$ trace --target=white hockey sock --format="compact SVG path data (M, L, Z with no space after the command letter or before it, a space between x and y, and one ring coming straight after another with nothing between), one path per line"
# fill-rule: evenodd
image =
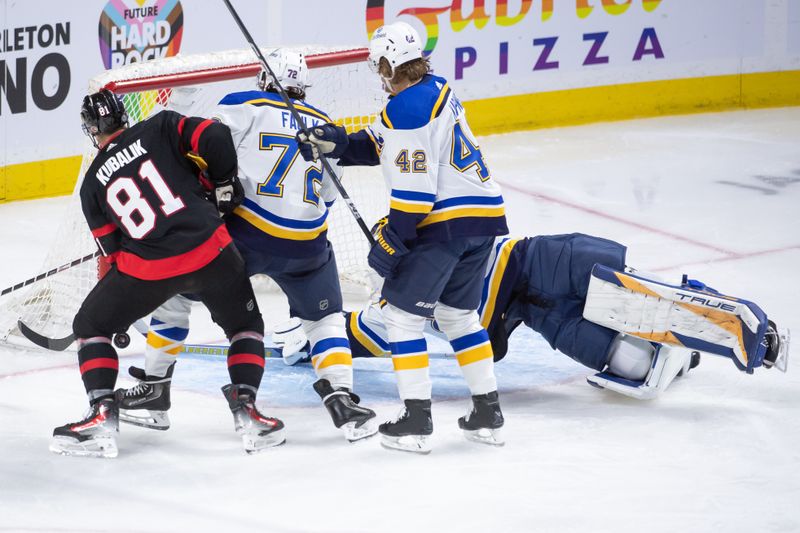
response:
M145 373L149 376L162 377L166 376L169 366L175 362L189 333L189 318L192 301L179 295L167 301L153 313L147 336L145 356Z
M344 317L341 313L332 313L317 321L303 320L303 327L308 337L311 347L312 364L318 377L329 381L334 388L343 388L353 389L352 356L346 333Z
M431 399L431 382L429 374L429 360L426 342L423 335L425 322L424 318L406 312L388 303L383 309L383 315L390 344L393 364L397 378L398 390L401 399Z
M487 331L480 324L478 315L475 310L466 310L458 309L439 303L434 312L438 326L447 336L452 346L464 377L473 396L498 390L494 369L493 353Z

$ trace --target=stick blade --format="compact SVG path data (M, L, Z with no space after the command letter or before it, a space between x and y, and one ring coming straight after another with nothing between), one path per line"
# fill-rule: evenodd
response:
M34 331L21 320L18 320L17 324L22 335L36 345L49 350L56 351L64 351L72 344L75 339L73 333L63 338L49 338Z

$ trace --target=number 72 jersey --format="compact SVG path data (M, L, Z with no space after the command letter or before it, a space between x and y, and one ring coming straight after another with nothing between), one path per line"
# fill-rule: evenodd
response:
M226 95L214 112L214 117L230 127L238 155L239 173L245 192L245 201L228 220L228 227L235 239L251 249L264 250L282 257L302 258L324 253L327 247L327 223L328 209L336 198L336 190L330 178L326 177L319 162L306 162L300 154L295 138L299 126L282 100L273 92L247 91ZM293 102L308 127L313 127L331 121L325 113L300 100Z

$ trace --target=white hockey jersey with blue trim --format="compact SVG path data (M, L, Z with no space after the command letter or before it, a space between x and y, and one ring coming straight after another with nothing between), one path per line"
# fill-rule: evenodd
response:
M238 155L239 177L245 190L245 201L228 220L228 227L233 237L252 247L287 257L308 257L325 251L328 209L335 199L337 192L330 178L326 176L319 162L305 162L294 139L299 127L286 106L276 93L256 91L231 93L223 99L214 111L213 117L229 126ZM302 101L293 101L309 128L329 122L330 118L323 112Z

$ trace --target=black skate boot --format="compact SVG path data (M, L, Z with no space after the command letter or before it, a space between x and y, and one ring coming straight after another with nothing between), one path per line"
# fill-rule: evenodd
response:
M119 417L122 422L143 427L159 430L167 430L170 426L170 421L167 412L171 406L170 397L170 388L175 362L169 366L165 377L148 376L143 369L131 366L128 371L130 375L139 380L139 384L130 389L118 389L115 394L119 407Z
M267 448L277 446L285 442L284 425L280 419L265 416L259 412L255 405L256 390L251 386L229 384L222 387L222 391L228 401L232 413L234 417L235 430L242 438L244 449L249 454L257 453Z
M768 325L762 345L765 347L765 354L763 360L763 364L766 368L770 368L774 367L783 372L787 372L788 356L788 351L790 340L790 333L788 329L778 329L776 325L772 320L768 320Z
M476 442L498 446L504 445L504 441L500 437L499 430L504 424L504 419L500 408L497 390L486 394L472 395L473 406L466 416L458 418L458 425L464 432L466 438Z
M381 445L387 448L425 454L430 453L431 449L429 438L433 430L431 411L431 400L410 399L404 401L404 407L396 420L383 423L378 427L382 437Z
M118 408L113 398L107 398L97 402L91 406L82 420L55 428L49 447L50 451L63 455L93 457L113 458L119 454L116 442L116 435L118 431Z
M378 431L374 420L376 416L375 412L367 408L358 405L360 398L346 388L333 388L327 379L319 379L313 386L314 390L319 394L333 421L334 425L342 430L347 440L353 442L375 435Z

